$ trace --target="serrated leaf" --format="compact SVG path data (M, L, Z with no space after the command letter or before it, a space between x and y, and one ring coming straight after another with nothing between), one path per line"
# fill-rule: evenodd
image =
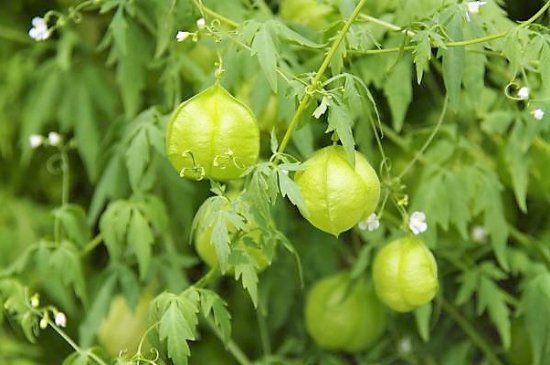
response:
M510 330L509 310L506 305L504 297L500 289L496 286L492 280L482 277L480 283L478 301L478 314L480 314L487 310L492 323L496 326L503 344L504 348L509 348L511 339Z
M283 171L278 168L277 173L279 182L279 186L281 193L282 197L288 197L292 204L296 206L302 213L307 215L308 210L299 188L295 182Z
M428 342L430 337L430 320L432 312L432 305L430 302L418 308L414 311L415 319L418 331L420 335L424 342Z
M420 85L424 71L427 70L432 54L432 50L429 33L427 31L423 31L415 34L412 40L415 44L415 47L413 51L414 58L413 59L416 69L417 81Z
M78 252L73 244L63 240L62 245L50 253L48 264L52 271L54 273L62 280L63 284L72 286L77 296L85 302L86 300L86 282L84 279L84 274L82 264Z
M227 304L217 293L207 289L200 289L201 299L201 305L203 316L208 317L212 313L216 327L220 330L225 343L230 340L231 330L231 316L227 308Z
M522 298L521 304L521 308L525 316L526 329L528 327L532 345L534 365L540 365L547 364L550 360L550 306L547 304L550 303L550 273L547 271L535 276L527 282Z
M117 260L121 255L123 246L126 241L126 234L128 225L130 221L132 209L125 201L116 201L111 203L101 217L100 222L100 230L103 236L105 244L112 259Z
M450 222L454 224L463 239L467 239L468 235L467 224L470 220L469 197L468 193L465 198L464 194L458 192L465 192L467 184L462 174L445 174L445 184L447 191L447 195L452 213L449 217Z
M258 278L256 270L253 264L248 263L246 264L240 264L235 266L235 276L236 280L241 280L243 286L248 292L255 308L257 307L258 303Z
M325 132L328 133L334 131L336 132L343 146L349 161L353 166L355 163L355 142L352 131L352 127L353 119L347 109L343 106L335 104L331 106L329 110L328 121L329 126Z
M412 99L412 73L410 60L410 56L405 56L402 60L398 61L388 74L383 86L384 94L388 100L392 117L392 126L396 131L400 131L403 125L406 114L410 103Z
M140 190L140 184L146 169L151 159L151 155L146 130L145 128L139 128L125 151L126 163L131 184L134 191Z
M154 243L154 238L151 232L148 221L145 218L138 210L134 209L132 213L128 228L128 242L135 253L138 261L140 276L143 279L146 275L148 271L152 253L152 246Z
M54 216L59 219L63 227L65 234L69 240L76 243L81 246L87 243L91 237L89 228L86 219L86 214L81 206L71 204L67 204L54 211Z
M171 358L176 365L187 365L190 351L187 341L196 339L195 338L194 328L187 322L177 301L173 301L164 313L161 318L159 326L159 335L161 340L166 340L167 344L167 353L169 358Z
M256 55L261 68L272 89L276 94L277 90L277 49L271 34L269 23L267 23L261 26L256 34L252 43L252 48Z
M452 47L442 51L443 56L442 60L444 82L449 98L449 105L454 111L459 110L460 106L460 94L464 71L465 55L465 51L464 47ZM448 26L448 31L449 35L453 41L458 41L463 40L463 35L461 23L462 21L461 16L457 15L453 17Z

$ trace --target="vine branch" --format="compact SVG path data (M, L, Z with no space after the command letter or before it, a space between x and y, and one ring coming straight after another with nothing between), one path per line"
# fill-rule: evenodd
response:
M312 97L312 93L308 92L308 88L315 90L328 67L338 48L344 39L349 29L359 14L366 1L367 0L360 0L360 1L349 18L345 23L332 45L319 68L301 100L297 109L291 120L289 125L277 152L279 153L283 153L287 146L300 118Z

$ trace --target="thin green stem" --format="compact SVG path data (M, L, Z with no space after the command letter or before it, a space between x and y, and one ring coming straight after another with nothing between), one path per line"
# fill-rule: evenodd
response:
M526 21L520 24L519 27L526 27L533 23L534 22L546 12L550 7L550 1L549 1L545 3L545 4L541 9L530 18Z
M379 25L393 31L402 32L412 37L416 34L414 31L404 29L399 26L396 25L377 18L364 14L360 14L360 18L372 23Z
M62 181L62 207L69 203L70 175L70 164L68 156L65 148L63 148L60 153L61 153L61 159Z
M240 365L252 365L251 361L250 361L246 355L235 342L231 338L225 343L224 337L222 333L212 321L210 318L206 318L207 323L216 336L224 343L228 351L230 352Z
M198 288L202 288L209 284L218 277L220 273L218 267L214 267L209 270L207 274L206 274L193 285L194 287Z
M60 328L50 319L47 320L48 325L63 338L63 340L67 342L76 352L80 354L84 354L94 360L97 364L102 365L107 365L107 363L100 358L91 351L86 351L80 348L72 339L69 335L68 335ZM27 307L38 316L42 316L42 312L30 306Z
M271 343L270 345L268 330L266 320L263 314L261 313L260 312L259 307L256 311L257 318L261 341L263 353L264 353L264 357L267 357L271 355Z
M439 130L444 120L447 111L448 103L448 96L445 96L444 102L442 110L438 121L435 127L430 135L422 147L415 156L398 176L398 178L402 178L409 170L419 159L424 153L431 143Z
M441 301L441 307L463 330L471 339L474 344L483 352L492 365L504 365L492 349L492 346L484 340L483 336L479 334L477 330L473 326L453 305L442 298Z
M91 252L92 251L102 242L103 242L103 236L100 234L96 235L91 241L86 244L83 249L81 255L84 256Z
M209 16L217 19L221 22L233 28L237 28L239 25L238 23L220 14L209 8L203 4L202 0L193 0L193 1L195 5L199 10L203 16Z
M510 234L515 241L527 247L533 248L540 256L543 260L547 267L550 268L550 256L549 252L540 245L535 242L534 239L528 236L520 231L515 227L509 223L508 227Z
M311 100L314 90L318 87L319 83L340 45L344 39L349 29L359 14L366 1L367 0L360 0L358 4L349 18L345 23L328 52L310 84L310 86L306 87L305 93L301 100L297 109L293 116L281 143L278 150L278 154L284 152L297 125L310 100Z

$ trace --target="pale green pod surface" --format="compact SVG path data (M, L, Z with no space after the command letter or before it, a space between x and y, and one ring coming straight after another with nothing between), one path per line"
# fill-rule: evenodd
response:
M348 273L339 273L323 279L316 283L309 292L307 297L305 312L307 330L310 335L319 346L327 349L340 350L353 353L364 350L374 344L384 330L386 325L384 308L376 297L372 288L364 277L352 282Z
M431 301L434 297L438 290L437 265L432 254L421 241L412 236L408 236L392 242L382 248L375 257L373 268L373 279L376 292L381 301L394 310L400 312L410 311Z
M334 21L338 20L338 14L335 7L322 3L317 0L283 0L280 5L280 16L284 19L311 27L312 29L320 31L329 26Z
M348 161L343 146L329 146L315 152L313 156L305 162L305 169L296 173L295 180L303 196L308 212L300 212L311 224L320 229L336 236L354 226L374 212L380 198L380 183L375 171L362 154L355 152L355 167Z
M207 177L217 180L227 180L239 178L248 167L257 161L259 154L259 129L255 116L249 108L231 95L221 85L215 84L182 104L178 107L172 116L167 128L166 139L167 152L170 162L183 177L194 179L199 179Z

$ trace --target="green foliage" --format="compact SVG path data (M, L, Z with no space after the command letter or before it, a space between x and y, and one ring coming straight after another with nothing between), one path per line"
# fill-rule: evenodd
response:
M6 1L0 14L0 284L0 363L19 365L52 364L184 365L219 363L258 364L466 364L477 363L506 364L514 342L514 324L519 317L529 336L525 339L535 365L550 363L550 173L550 54L549 3L540 1L532 11L520 1L489 1L485 4L454 0L223 0L41 0ZM373 256L386 243L410 233L410 217L414 211L425 212L428 229L419 235L436 257L440 290L435 299L408 315L394 313L382 338L367 350L351 356L318 348L305 331L303 308L307 288L322 277L347 269L354 279L371 276ZM260 160L235 181L222 182L182 180L166 158L165 127L176 105L218 82L255 112L262 132ZM298 213L306 211L304 199L293 178L307 158L329 144L342 144L351 163L359 149L376 169L383 191L376 215L381 227L370 232L373 222L366 221L335 238L315 229ZM113 298L121 293L134 311L143 297L150 299L147 330L138 349L110 359L96 337ZM210 268L200 261L191 244L200 223L209 228L219 267ZM49 29L45 40L31 38L40 30L35 17L43 17ZM253 251L265 256L267 269L259 272ZM190 32L184 41L175 40L178 31Z

